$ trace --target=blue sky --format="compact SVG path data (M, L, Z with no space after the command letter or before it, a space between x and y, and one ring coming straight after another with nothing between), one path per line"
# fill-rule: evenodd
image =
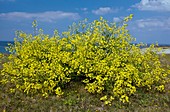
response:
M126 16L130 14L134 14L134 18L129 24L128 28L132 36L136 38L137 42L152 43L166 44L170 44L170 0L0 0L0 41L12 41L15 36L15 31L22 30L27 33L33 33L32 22L35 18L38 22L38 28L42 28L46 34L51 34L52 36L54 30L56 29L60 32L67 30L68 26L72 24L73 22L77 22L88 18L90 22L102 16L106 19L111 22L117 22Z

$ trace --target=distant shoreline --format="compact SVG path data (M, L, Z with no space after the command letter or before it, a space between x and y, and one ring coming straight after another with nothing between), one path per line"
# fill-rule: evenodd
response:
M170 46L155 46L156 48L169 49L170 49Z
M0 41L0 53L7 54L11 54L9 52L5 50L5 47L8 47L8 43L14 44L14 41ZM157 44L159 45L154 47L157 48L162 48L164 50L168 50L168 54L170 49L170 44ZM151 45L153 45L149 43L144 45L146 45L147 46L142 46L139 48L143 49L141 48L147 48ZM139 43L131 43L136 45Z

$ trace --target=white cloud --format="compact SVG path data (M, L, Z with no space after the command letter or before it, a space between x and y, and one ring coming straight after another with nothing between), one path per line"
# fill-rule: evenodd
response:
M88 8L84 7L85 8L74 8L78 11L88 11Z
M82 11L87 11L89 9L85 8L81 8Z
M170 0L141 0L141 2L134 5L131 7L135 7L139 9L140 10L156 11L170 11Z
M85 8L76 8L77 11L82 11L80 12L86 14L89 13L88 8L84 7Z
M119 22L123 20L122 17L114 17L113 20L113 22Z
M168 30L166 29L170 30L170 18L163 18L159 19L161 18L157 19L159 18L155 19L149 18L151 19L144 19L136 20L135 22L136 26L140 29L146 29L151 31L152 30L166 30L164 29Z
M92 14L93 13L97 15L105 15L105 14L118 12L118 9L113 9L109 7L100 7L100 8L96 10L92 10Z
M8 20L6 19L10 20L25 19L36 19L40 21L52 22L57 20L59 19L63 19L68 18L66 19L76 20L80 18L80 17L78 13L67 12L57 11L45 11L47 12L36 13L20 12L14 12L4 13L0 13L0 18L3 19Z

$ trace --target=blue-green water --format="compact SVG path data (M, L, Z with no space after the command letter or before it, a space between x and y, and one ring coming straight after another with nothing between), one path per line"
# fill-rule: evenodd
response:
M8 43L12 43L13 45L13 42L9 41L0 41L0 53L10 53L4 49L6 48L4 47L8 47Z

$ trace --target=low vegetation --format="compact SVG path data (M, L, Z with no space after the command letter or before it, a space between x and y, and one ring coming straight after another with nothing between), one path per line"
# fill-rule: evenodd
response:
M144 51L141 51L140 47L144 46L142 43L138 44L132 44L135 38L131 37L127 28L127 22L133 18L131 14L119 23L110 23L102 18L91 23L87 24L85 20L77 24L73 24L67 32L63 32L60 36L56 30L53 36L45 35L41 28L38 35L34 31L34 36L30 34L27 34L21 31L17 33L17 37L13 45L9 45L8 49L11 54L5 56L1 55L0 62L1 60L0 91L0 109L3 111L77 111L110 111L108 112L117 111L166 111L170 110L170 79L169 63L170 55L158 55L159 49L155 48L155 44L150 46ZM32 26L36 26L35 21Z

